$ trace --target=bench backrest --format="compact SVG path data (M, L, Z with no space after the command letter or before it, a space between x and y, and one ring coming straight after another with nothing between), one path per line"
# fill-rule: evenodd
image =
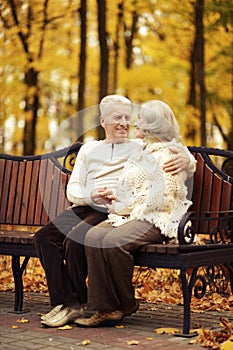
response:
M0 176L2 185L0 219L0 223L19 225L36 225L41 226L48 222L49 217L51 219L67 206L64 189L67 183L68 175L61 171L53 164L51 160L47 159L24 161L20 161L5 159L0 159Z
M0 224L35 226L42 226L52 219L67 207L70 203L66 200L66 188L73 163L72 153L77 153L81 145L77 144L65 149L55 152L43 155L35 156L27 156L21 157L6 155L0 155ZM68 155L70 157L68 166L67 161ZM60 158L66 167L59 162Z
M197 168L194 177L194 182L192 198L193 204L190 209L200 214L202 217L204 213L224 211L232 209L233 187L233 178L226 174L224 167L224 163L226 160L233 159L233 152L210 148L198 147L188 147L196 159L197 161ZM207 232L209 228L210 222L202 220L196 223L195 232ZM213 163L210 157L211 156L215 157L215 160L220 162L220 168ZM213 227L213 222L211 222L211 227ZM215 217L214 213L210 216Z
M0 224L41 226L45 224L66 208L69 204L66 198L66 186L74 163L75 155L81 147L80 143L68 148L41 156L36 156L20 157L5 155L0 155ZM208 156L212 154L225 159L229 157L233 160L233 152L200 147L190 147L190 150L197 160L197 170L194 177L194 188L192 196L193 205L190 209L199 212L203 212L225 210L229 210L232 205L232 188L233 178L229 178L225 173L214 165ZM198 228L200 232L206 232L208 224L202 222ZM70 158L69 166L67 166L67 154ZM63 165L57 161L59 158L63 159Z

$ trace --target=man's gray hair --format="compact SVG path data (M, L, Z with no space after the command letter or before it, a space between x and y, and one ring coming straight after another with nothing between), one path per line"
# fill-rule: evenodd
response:
M102 98L99 105L100 112L101 116L104 116L108 111L110 107L111 109L112 104L124 104L129 106L130 108L131 106L131 101L127 98L123 96L114 94L115 95L108 95Z

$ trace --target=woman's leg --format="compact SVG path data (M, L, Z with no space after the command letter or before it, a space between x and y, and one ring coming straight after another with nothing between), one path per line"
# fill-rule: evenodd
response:
M162 243L164 238L161 234L159 229L147 222L133 220L110 232L104 239L103 243L105 247L111 247L103 249L103 253L109 278L109 289L114 290L117 297L113 301L118 309L125 311L131 308L135 302L134 289L132 283L132 279L134 267L134 260L131 251L136 251L143 246L150 243Z
M88 304L91 309L103 311L110 311L118 309L126 310L132 306L135 302L134 295L134 291L132 285L132 277L134 265L133 258L129 251L138 249L143 245L150 243L161 243L163 238L159 230L147 222L133 220L119 227L114 228L109 224L103 223L97 226L88 232L86 239L86 254L88 262L88 279L89 283L88 290Z

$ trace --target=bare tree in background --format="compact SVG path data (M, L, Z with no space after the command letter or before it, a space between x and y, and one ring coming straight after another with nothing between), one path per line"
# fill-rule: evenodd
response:
M99 100L101 100L104 96L108 94L108 89L109 67L109 51L107 39L108 33L107 35L106 22L106 0L97 0L98 10L98 33L100 48L100 63L99 86ZM98 138L102 140L105 136L103 128L99 126L97 129L98 131Z
M188 103L196 108L198 108L200 112L201 124L201 145L206 147L206 96L205 79L204 77L205 73L204 50L205 47L204 32L203 18L204 14L204 0L196 0L194 5L195 21L195 36L192 53L191 54L191 61L190 84L190 90L189 94Z
M81 0L79 11L80 17L81 26L80 31L81 43L80 41L79 67L79 71L78 76L79 80L78 91L78 126L77 124L78 132L78 140L83 143L83 135L84 131L83 122L84 117L83 114L83 110L85 106L84 95L85 97L86 77L86 56L87 34L87 20L86 16L87 10L87 1L85 0Z

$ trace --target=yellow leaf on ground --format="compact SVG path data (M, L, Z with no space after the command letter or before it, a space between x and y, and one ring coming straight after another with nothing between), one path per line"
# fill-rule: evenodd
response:
M15 329L19 327L17 326L12 326L11 328Z
M17 321L17 322L22 323L28 323L29 321L30 320L26 319L23 317L22 319L18 320Z
M221 344L220 350L232 350L233 348L233 340L229 340L228 338L228 340Z
M147 337L146 340L151 340L149 341L153 340L153 337Z
M139 341L135 340L129 340L131 341L127 341L127 345L138 345L139 343Z
M117 328L122 329L127 327L123 325L122 325L116 325L115 328Z
M89 343L90 345L90 340L86 339L84 340L83 340L81 344L84 346L88 345Z
M58 327L59 330L68 330L72 329L72 327L68 325L65 325L61 327Z
M179 333L180 331L179 329L173 328L158 328L154 330L156 332L154 333L161 334L167 334L171 335L175 333Z

